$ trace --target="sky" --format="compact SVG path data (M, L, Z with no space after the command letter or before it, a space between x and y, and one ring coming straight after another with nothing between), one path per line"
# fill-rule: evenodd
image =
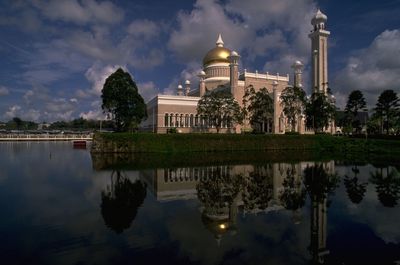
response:
M309 22L319 7L328 17L327 29L331 31L329 42L329 85L337 99L337 107L344 108L349 92L358 89L363 92L369 108L374 106L379 95L384 89L391 89L400 94L400 0L360 0L356 1L330 0L152 0L0 0L0 56L2 64L0 68L0 121L7 121L17 116L25 120L48 122L78 118L101 119L105 117L101 109L101 91L105 78L120 67L129 72L137 83L139 91L146 101L159 93L174 94L178 85L188 79L194 88L198 83L196 75L201 69L201 63L206 52L214 47L217 37L220 32L226 47L236 51L241 55L240 70L287 74L292 75L291 63L299 59L305 64L304 75L304 87L309 94L311 44L308 34L312 28Z

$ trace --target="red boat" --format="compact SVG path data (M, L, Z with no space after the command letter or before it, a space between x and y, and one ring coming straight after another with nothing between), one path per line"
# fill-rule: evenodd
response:
M74 140L73 143L73 147L79 149L86 149L87 143L87 141L85 140Z

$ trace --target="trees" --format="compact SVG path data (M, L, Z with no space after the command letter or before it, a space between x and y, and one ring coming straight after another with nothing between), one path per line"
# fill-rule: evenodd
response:
M209 119L211 125L215 126L218 134L224 122L229 126L237 123L241 123L243 119L239 104L233 97L230 92L221 90L214 91L208 92L199 100L197 107L197 111L199 115L203 115Z
M384 90L380 95L376 104L375 110L375 114L381 121L381 133L383 133L383 130L386 129L386 133L389 134L389 130L394 127L397 119L399 119L400 113L400 101L396 93L392 90Z
M306 104L306 123L307 127L312 128L317 132L321 132L324 128L329 125L329 122L333 120L335 115L336 109L333 103L329 100L327 96L322 93L315 92L311 96L311 97Z
M15 117L14 116L13 121L16 125L16 128L19 130L21 126L23 123L23 122L19 117Z
M305 92L302 88L298 87L286 87L282 92L280 97L281 99L281 106L283 107L283 111L288 120L288 122L291 126L291 132L295 131L295 127L297 122L297 118L303 113L305 105L306 100L305 96Z
M256 92L252 86L245 90L245 94L243 98L243 112L245 116L249 118L251 124L256 127L261 128L261 131L265 131L270 132L270 124L272 128L273 108L273 100L270 96L266 88L263 88Z
M359 90L354 90L349 95L345 109L345 117L347 125L347 126L351 126L351 128L356 130L358 134L361 130L361 121L357 119L357 117L359 110L361 110L365 111L366 109L366 102L364 98L363 93Z
M136 84L128 73L119 68L118 70L109 76L106 80L102 90L102 108L104 112L112 113L110 114L115 121L117 130L120 131L127 131L131 125L135 130L140 122L147 117L146 105L143 99L139 93Z

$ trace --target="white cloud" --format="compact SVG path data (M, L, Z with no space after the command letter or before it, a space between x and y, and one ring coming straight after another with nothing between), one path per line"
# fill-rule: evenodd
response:
M169 85L163 90L164 94L172 95L177 93L177 86L180 85L184 86L185 81L188 80L191 82L191 90L194 90L198 88L198 79L197 74L199 73L199 69L201 69L201 65L197 62L195 62L187 64L186 68L180 72L180 73L177 77L173 78Z
M42 13L45 16L51 20L60 20L76 24L98 23L113 24L119 22L123 19L124 13L122 10L109 1L81 0L82 1L72 0L37 0L33 2L34 6L38 8Z
M8 88L4 86L0 86L0 96L4 96L9 94L9 89Z
M254 32L247 30L242 23L236 21L229 18L225 12L223 6L213 0L199 0L194 4L194 8L190 13L182 11L178 14L178 28L172 31L168 44L169 49L183 62L187 63L200 61L207 51L213 47L219 33L222 33L224 41L227 47L232 49L239 50L249 41L253 38Z
M309 52L310 41L307 37L311 26L310 21L315 9L314 3L310 0L293 1L287 0L276 1L270 0L257 0L247 1L233 0L223 4L213 0L198 0L195 4L193 10L189 13L182 12L178 14L178 28L172 32L168 45L171 50L183 61L199 61L208 49L213 47L217 34L221 32L227 47L241 52L245 52L251 60L258 56L262 56L273 53L278 61L283 54L290 54L294 57L306 58Z
M400 75L400 62L398 59L400 56L400 29L394 30L386 30L377 36L367 48L355 52L347 61L344 69L336 74L333 87L340 93L347 95L353 90L357 89L362 91L367 100L369 107L373 107L379 95L383 90L392 89L399 94L400 88L398 80Z
M127 27L127 32L131 35L138 38L149 39L156 37L159 33L160 31L160 27L154 22L146 19L144 20L135 20L129 24L128 29Z
M126 68L125 66L117 65L107 65L105 66L98 62L96 62L86 71L85 76L90 83L91 81L92 85L91 92L96 95L100 95L104 85L106 78L116 71L119 68L123 68L126 72Z
M22 119L23 120L35 121L39 121L40 115L41 117L40 111L35 109L31 108L25 111L23 110L21 106L17 105L14 105L10 107L9 106L8 110L4 113L3 118L10 120L15 117L18 117Z
M21 109L21 106L17 105L12 105L14 106L9 107L9 109L5 112L4 117L8 119L13 119L11 118L16 117L18 116Z
M138 83L137 86L140 94L146 102L148 101L158 94L158 90L155 84L151 81L147 82Z
M87 112L81 112L79 116L83 118L84 119L90 120L94 120L105 119L105 117L104 113L100 110L91 110Z

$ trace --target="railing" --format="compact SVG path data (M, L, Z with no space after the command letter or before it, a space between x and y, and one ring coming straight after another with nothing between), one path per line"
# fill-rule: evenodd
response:
M91 133L87 134L0 134L0 141L60 141L81 140L86 140L90 141L93 139L93 135L94 134Z

